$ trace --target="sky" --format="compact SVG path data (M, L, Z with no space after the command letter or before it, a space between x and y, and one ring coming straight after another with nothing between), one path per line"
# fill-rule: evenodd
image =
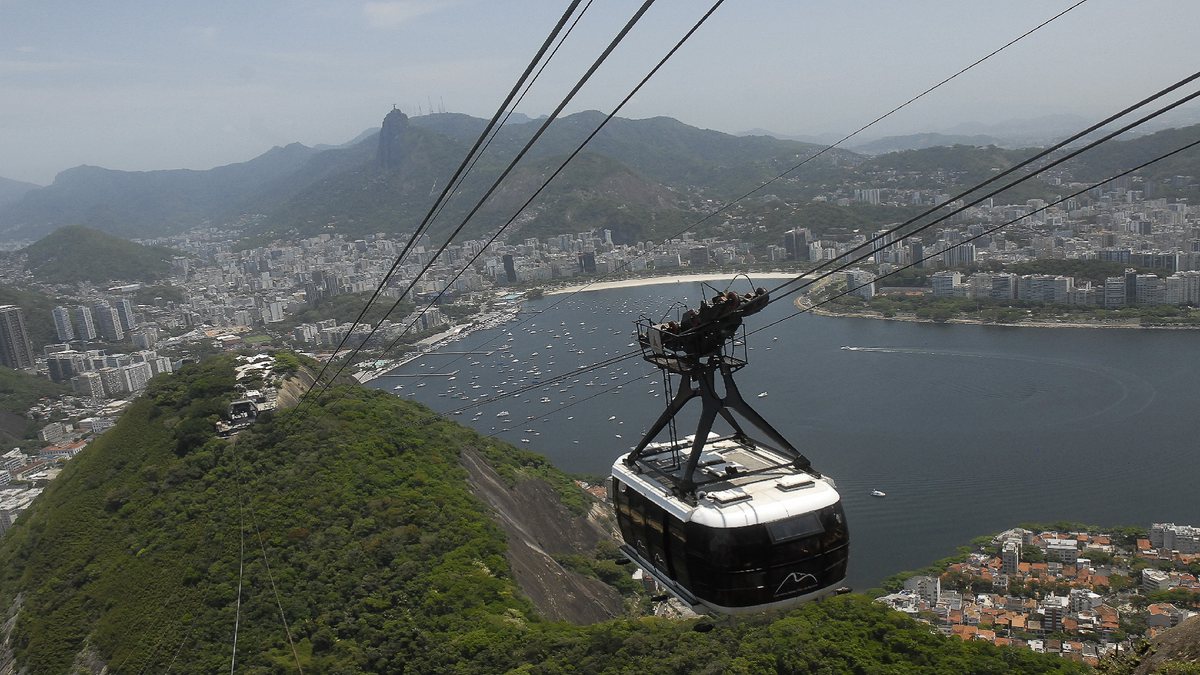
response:
M395 104L411 116L437 108L489 118L567 5L567 0L287 0L176 2L157 0L0 0L0 176L47 185L59 171L83 164L126 170L206 168L250 159L277 144L341 144L374 127ZM691 125L733 133L759 128L790 135L845 135L1073 4L1071 0L728 0L621 113L625 117L671 116ZM1200 25L1200 3L1195 0L1088 0L1074 10L874 128L868 136L961 129L964 123L990 124L1055 114L1096 120L1196 70L1195 28ZM709 6L708 0L658 0L566 111L610 110ZM518 110L533 117L551 111L640 3L629 0L596 0Z

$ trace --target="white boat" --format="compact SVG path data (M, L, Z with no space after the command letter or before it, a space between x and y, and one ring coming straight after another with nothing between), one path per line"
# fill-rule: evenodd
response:
M878 490L872 490L870 494L875 497L879 497L881 498L886 496L886 493L882 491Z
M510 415L509 411L504 411L502 410L496 414L496 417L506 417Z
M764 398L768 396L768 392L763 392L757 394L757 398Z

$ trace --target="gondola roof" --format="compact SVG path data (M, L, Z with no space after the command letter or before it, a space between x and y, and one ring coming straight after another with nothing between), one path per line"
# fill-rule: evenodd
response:
M650 444L635 468L618 459L613 466L614 475L681 520L718 528L728 528L773 522L816 511L840 501L832 479L803 471L789 464L787 457L751 439L720 437L713 432L706 443L697 471L697 486L695 497L676 494L682 479L683 467L672 456L669 443ZM680 440L685 447L692 445L693 437Z

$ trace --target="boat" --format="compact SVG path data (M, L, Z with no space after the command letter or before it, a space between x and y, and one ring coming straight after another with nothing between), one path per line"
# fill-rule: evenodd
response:
M510 415L509 411L506 411L502 410L496 414L496 417L506 417Z
M757 398L764 398L768 396L768 392L763 391L758 394L757 393Z
M885 497L886 493L882 491L878 490L872 490L870 494L874 497Z

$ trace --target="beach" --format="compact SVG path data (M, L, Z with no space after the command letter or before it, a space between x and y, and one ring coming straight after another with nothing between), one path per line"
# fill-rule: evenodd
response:
M739 275L736 279L728 273L710 273L706 274L693 274L669 275L612 281L605 281L588 284L578 284L545 291L545 295L552 295L635 287L674 283L715 282L727 283L734 281L734 289L741 291L749 290L744 276ZM776 281L796 278L797 274L781 272L765 272L763 273L752 273L748 275L755 285L760 285L761 280L771 280Z

